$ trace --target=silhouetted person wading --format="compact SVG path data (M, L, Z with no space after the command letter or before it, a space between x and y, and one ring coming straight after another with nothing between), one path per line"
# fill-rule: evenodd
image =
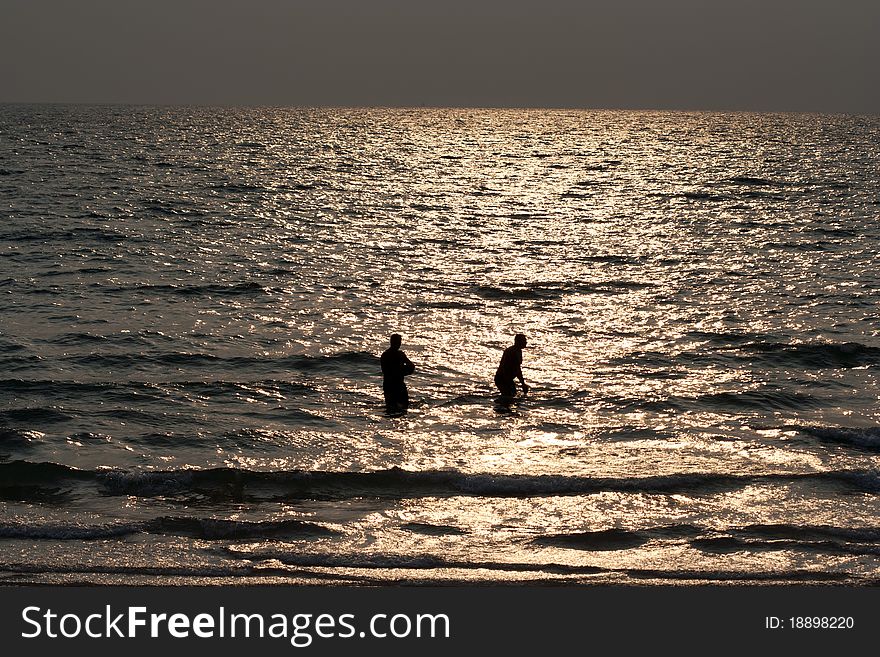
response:
M522 385L523 393L528 392L529 387L525 382L521 367L523 358L522 350L527 344L526 336L522 334L516 334L514 344L504 350L500 363L494 378L494 382L503 397L514 397L516 393L515 379L518 378Z
M415 369L414 365L400 349L402 338L398 333L390 336L390 346L381 356L380 360L383 377L383 389L387 413L401 413L406 411L409 403L408 392L405 382L404 377L413 373Z

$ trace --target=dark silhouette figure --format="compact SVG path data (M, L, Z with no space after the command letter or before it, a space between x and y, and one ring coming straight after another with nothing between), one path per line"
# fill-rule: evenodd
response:
M404 378L415 371L414 365L400 349L402 338L398 333L390 336L390 347L382 354L380 359L383 376L383 389L387 413L398 414L405 413L409 404L408 392Z
M527 344L526 336L522 334L516 334L514 344L504 350L500 363L494 378L495 383L503 398L512 398L516 396L515 378L518 378L521 383L524 395L530 388L525 382L521 367L523 358L522 350Z

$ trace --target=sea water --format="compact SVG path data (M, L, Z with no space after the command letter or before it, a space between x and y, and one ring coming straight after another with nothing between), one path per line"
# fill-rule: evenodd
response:
M0 115L0 582L14 582L617 583L801 582L874 583L878 582L880 463L880 273L880 117L836 115L533 110L219 108L4 105ZM401 418L385 415L378 357L396 331L417 371L407 379L412 405ZM529 337L522 368L532 391L512 405L499 404L492 379L502 352L520 331Z

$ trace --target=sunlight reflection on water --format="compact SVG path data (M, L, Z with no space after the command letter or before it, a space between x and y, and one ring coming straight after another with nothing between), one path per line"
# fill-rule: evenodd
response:
M0 356L8 374L2 424L11 437L3 465L54 463L86 470L70 511L85 527L176 515L182 505L200 517L185 529L160 523L137 529L155 554L177 564L173 549L211 567L239 569L242 554L284 567L370 573L369 577L552 578L655 578L654 570L789 574L802 570L876 576L876 540L846 531L876 525L878 392L877 168L880 125L871 117L570 111L16 108L0 113L0 156L27 163L21 172L0 176L0 195L9 218L0 239L10 274L0 282ZM418 369L408 382L413 405L404 418L385 417L377 357L395 331ZM533 390L511 408L497 406L492 378L502 351L518 331L530 336L522 367ZM229 530L255 540L212 558L208 515L246 522ZM25 534L56 512L11 496L7 509ZM338 531L331 537L288 536L271 522L304 517ZM837 528L832 552L816 550L815 525ZM94 474L99 466L124 472L120 493ZM106 558L70 543L61 562ZM321 479L327 473L362 473L366 480ZM282 546L260 540L260 532L276 532ZM202 482L190 473L215 468Z

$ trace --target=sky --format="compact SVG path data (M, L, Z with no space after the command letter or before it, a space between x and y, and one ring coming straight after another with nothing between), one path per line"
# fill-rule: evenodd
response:
M55 102L236 105L545 107L846 112L880 114L880 0L109 0L0 0L0 102Z

